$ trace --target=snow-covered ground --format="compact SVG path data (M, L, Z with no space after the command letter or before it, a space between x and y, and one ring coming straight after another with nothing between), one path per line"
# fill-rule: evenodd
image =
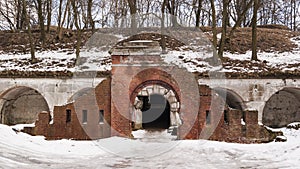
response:
M0 71L10 70L29 71L64 71L68 70L70 71L74 71L75 53L69 51L65 51L61 50L63 51L50 51L36 52L36 57L39 61L35 64L30 64L30 60L31 56L30 54L19 54L5 53L0 54Z
M258 52L258 60L266 62L267 66L279 69L283 71L288 70L295 70L299 69L300 59L300 37L295 37L290 40L299 47L295 48L293 49L295 50L288 52L284 52L280 53L275 51L273 52ZM224 56L231 58L229 59L245 61L246 60L250 61L251 59L252 51L249 51L244 54L234 54L226 52L225 52ZM251 68L254 69L256 68Z
M249 145L199 140L192 140L176 141L167 136L167 132L157 133L152 133L141 131L134 133L136 139L133 140L124 138L115 137L94 141L77 141L69 140L47 141L42 137L38 136L32 136L19 132L12 131L12 127L0 125L0 168L60 168L135 168L198 168L288 168L299 168L300 162L300 130L288 129L285 128L281 129L284 133L288 140L287 142L274 142L266 144L253 144Z
M258 59L261 61L250 61L251 55L251 51L249 51L244 54L233 54L228 52L224 52L224 56L231 59L222 65L221 62L212 65L210 57L212 57L212 49L208 49L211 47L204 46L203 48L208 48L206 52L202 50L195 52L189 50L175 51L169 51L169 53L161 56L166 63L177 65L186 69L191 72L206 72L214 70L220 70L223 72L257 72L268 71L274 68L283 71L289 70L290 71L298 70L300 63L300 37L295 37L290 40L298 46L293 51L280 53L275 51L271 52L258 52ZM75 55L74 51L66 50L37 52L36 56L40 62L33 64L29 64L30 54L12 54L0 52L0 71L10 70L31 71L71 71L71 72L84 70L95 71L107 71L111 70L111 59L108 51L100 51L83 49L81 53L81 63L79 67L74 68L75 62ZM117 35L113 35L121 40L125 38ZM243 63L238 61L245 61L248 63Z

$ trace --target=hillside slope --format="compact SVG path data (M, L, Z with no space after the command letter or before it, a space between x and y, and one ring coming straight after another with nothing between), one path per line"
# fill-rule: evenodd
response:
M97 71L99 76L108 76L111 68L111 60L108 52L110 48L118 42L123 40L130 36L130 30L110 29L99 29L96 36L92 35L91 31L85 31L82 36L82 57L80 61L81 65L79 68L74 66L76 62L74 49L76 41L76 32L72 31L66 31L62 39L58 40L54 30L48 36L46 45L42 48L39 42L39 31L35 30L34 34L36 47L36 56L39 63L30 64L29 43L27 34L23 32L16 33L6 32L0 32L0 38L4 40L0 42L0 77L72 77L76 71ZM217 70L225 73L228 78L270 78L274 77L281 78L294 78L300 76L300 72L298 68L300 65L300 33L294 32L288 30L259 28L258 31L258 58L261 60L257 62L250 61L251 51L251 28L239 28L236 32L231 40L226 43L224 58L221 64L217 67L210 65L202 53L198 53L192 50L183 50L179 48L175 49L169 48L169 54L163 56L168 64L169 63L182 66L189 71L197 74L201 77L208 77L209 72L213 70ZM201 36L211 40L211 34L210 29L206 28L204 33L198 30L188 28L173 33L173 35L184 41L186 46L200 46L206 43ZM158 30L154 28L145 28L144 32L157 32ZM134 38L142 38L139 35ZM94 47L91 51L90 46ZM170 47L175 46L172 43ZM145 37L148 39L152 37Z

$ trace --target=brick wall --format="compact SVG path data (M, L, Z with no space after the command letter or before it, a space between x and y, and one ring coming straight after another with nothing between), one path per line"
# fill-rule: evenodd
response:
M78 98L72 103L62 106L55 106L53 114L53 123L50 124L50 114L46 112L40 113L38 119L35 124L34 128L25 127L24 131L30 134L35 135L44 135L48 139L60 139L64 138L69 139L83 140L96 139L110 137L110 123L111 119L110 112L110 79L106 79L95 88L91 90L86 94ZM100 109L104 112L103 122L100 122ZM67 112L70 112L70 117L67 117ZM86 118L84 121L84 112L86 112Z
M258 111L245 111L245 124L242 124L242 111L229 108L223 99L216 93L206 85L199 85L200 101L200 105L199 110L198 121L194 123L194 125L188 135L184 139L206 139L218 141L234 142L243 143L256 143L269 142L274 140L279 133L274 133L266 129L265 127L258 124ZM186 120L190 117L185 117Z
M80 97L75 102L62 106L54 106L53 124L50 124L50 114L47 112L40 112L35 128L26 127L24 131L33 135L43 135L48 139L60 139L64 138L71 139L84 140L104 138L114 136L131 137L131 126L129 118L122 116L112 102L111 105L111 79L107 79L98 85L95 89ZM194 117L189 113L182 113L181 118L184 124L178 128L178 139L207 139L219 141L246 143L258 143L271 141L278 135L257 124L258 115L257 111L245 111L245 125L241 123L242 116L242 112L239 110L230 109L225 103L223 99L219 96L206 85L199 85L200 101L198 116ZM153 84L158 83L162 83L162 80L166 84L172 83L172 80L163 79L167 76L157 76L158 72L152 74L145 72L147 76L138 77L133 79L131 89L139 89L139 85L145 82ZM99 124L99 110L104 110L104 122ZM83 110L87 110L87 121L83 123ZM71 112L70 121L67 121L67 110ZM158 81L146 81L153 78L160 80ZM136 91L130 91L135 97ZM192 106L185 102L186 107ZM225 120L224 110L227 112ZM151 72L155 71L152 68Z

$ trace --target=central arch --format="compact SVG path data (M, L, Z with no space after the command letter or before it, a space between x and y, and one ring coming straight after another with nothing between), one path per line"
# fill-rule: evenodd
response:
M181 124L180 115L179 117L180 107L180 102L177 95L171 87L167 84L161 81L146 81L138 86L134 91L131 96L135 100L131 103L132 107L132 120L133 126L132 126L134 130L141 129L155 129L159 130L164 129L169 129L171 126L171 129L178 128Z
M199 110L199 101L200 99L198 82L196 80L194 74L191 74L177 67L169 66L156 67L152 65L146 66L134 65L130 66L130 64L126 66L119 62L125 60L127 56L121 59L118 55L113 56L113 61L116 65L112 67L111 96L112 94L111 105L111 118L117 120L112 120L111 123L112 128L111 133L112 136L119 136L132 137L132 118L133 106L136 98L141 90L146 87L156 85L164 88L174 93L174 97L179 102L180 110L177 115L182 123L178 128L177 133L177 139L190 139L199 137L199 118L198 114ZM171 112L173 105L177 104L170 102ZM171 123L175 120L171 119ZM157 56L150 56L153 57L157 58ZM139 58L133 57L137 59Z
M158 69L152 68L141 71L131 80L129 87L129 91L131 110L131 114L132 130L163 130L167 129L175 135L177 135L177 128L181 125L180 112L180 97L179 88L175 80L168 73Z

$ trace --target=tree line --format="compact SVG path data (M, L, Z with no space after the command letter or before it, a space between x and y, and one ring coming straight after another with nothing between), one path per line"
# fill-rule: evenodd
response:
M80 48L80 39L82 30L87 29L94 31L98 28L143 27L172 26L174 27L182 25L192 27L209 26L213 28L213 43L218 49L218 55L222 58L224 47L226 40L231 38L235 30L239 27L252 27L253 41L253 46L256 47L256 29L257 25L277 24L284 25L295 32L300 26L300 0L83 0L1 0L0 5L0 29L15 31L26 30L31 38L31 32L32 27L39 27L41 31L40 36L40 43L45 44L46 34L50 32L52 26L55 26L55 31L57 31L58 39L62 39L62 33L63 29L73 29L77 30L77 48ZM216 27L222 27L222 36L218 45L216 31ZM253 59L256 60L255 54L257 49L253 48L254 54ZM79 56L79 50L75 52ZM228 26L231 28L229 32Z

